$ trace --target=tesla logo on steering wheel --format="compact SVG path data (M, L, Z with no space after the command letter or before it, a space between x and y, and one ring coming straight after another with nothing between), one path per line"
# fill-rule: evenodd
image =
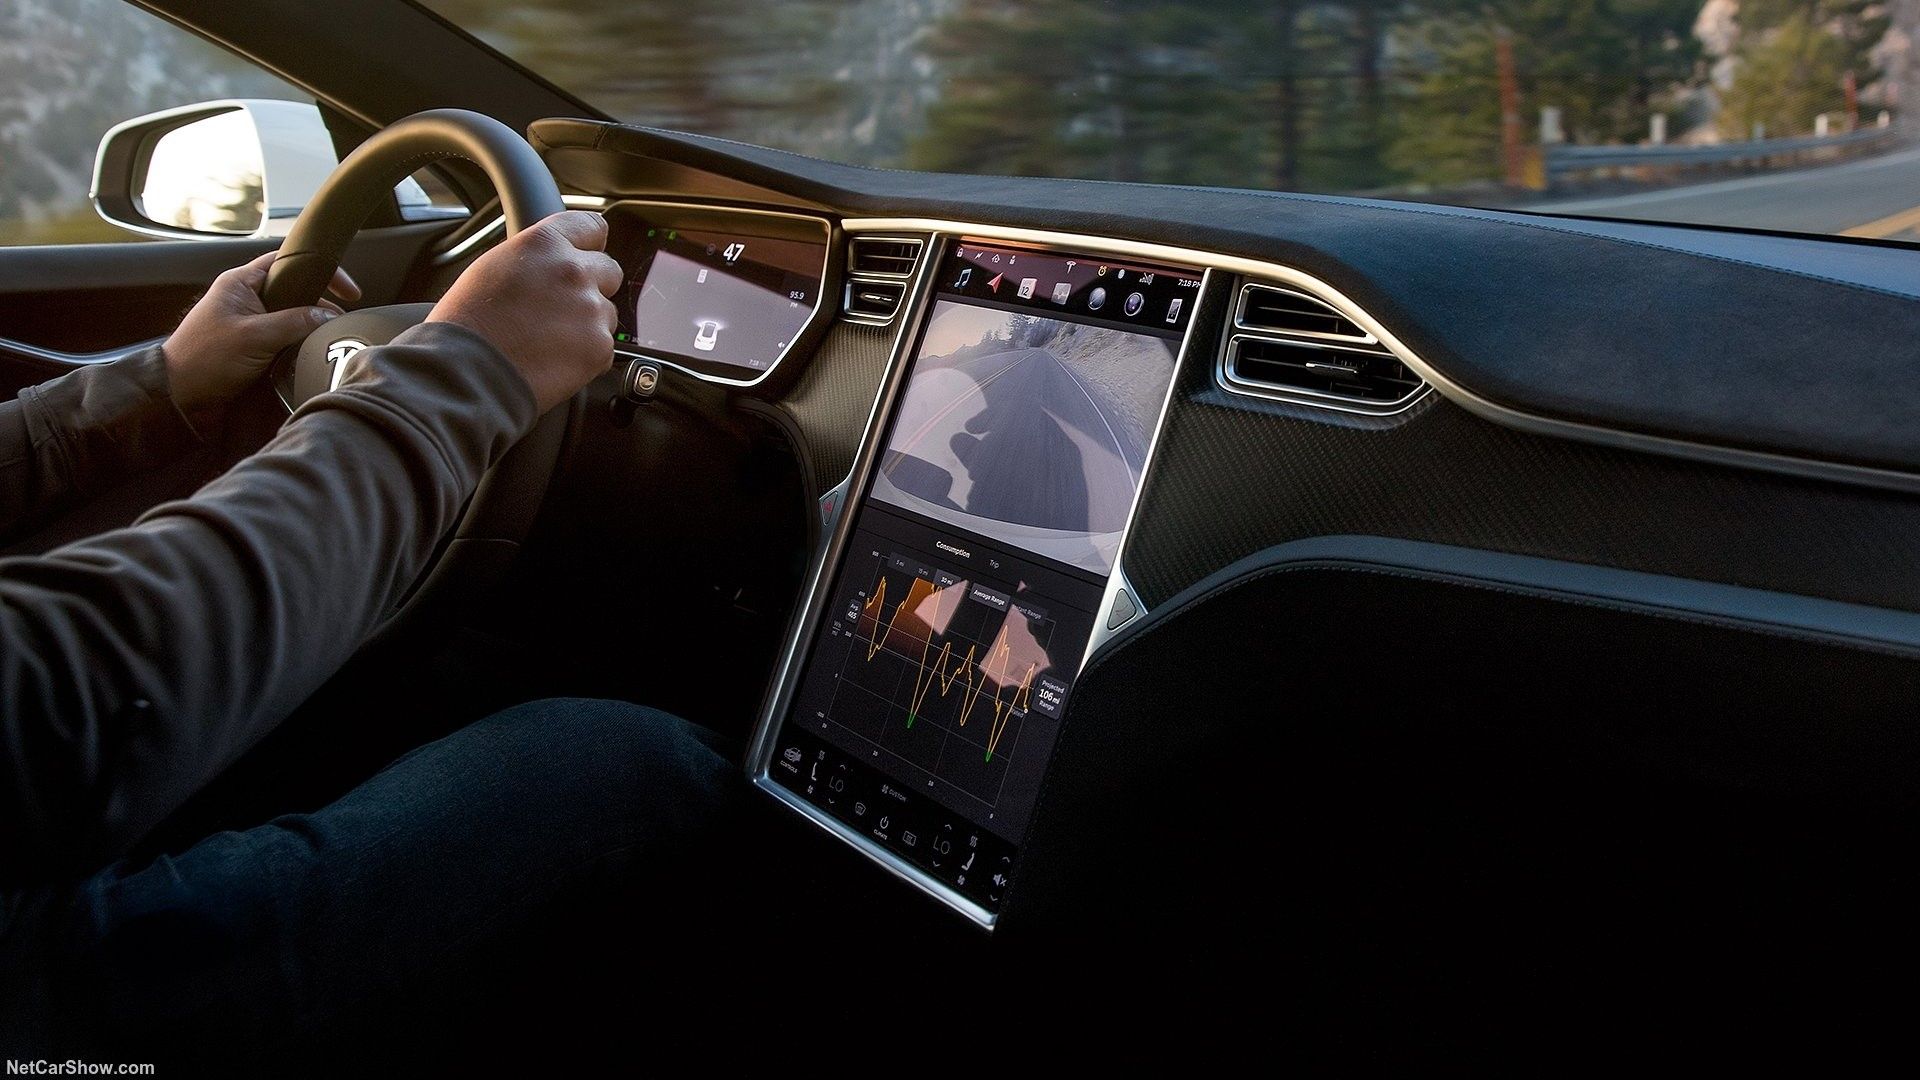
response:
M348 338L335 341L329 345L326 354L326 363L331 364L341 363L368 346L365 342L355 339Z
M341 381L346 361L360 351L368 347L364 341L352 338L345 338L332 342L327 348L325 358L331 369L328 389L336 389Z

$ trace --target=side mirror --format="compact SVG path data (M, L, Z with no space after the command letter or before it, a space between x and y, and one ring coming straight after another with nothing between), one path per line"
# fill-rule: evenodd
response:
M319 110L311 104L273 100L239 99L203 103L146 115L117 125L105 135L98 150L91 194L96 209L105 220L144 235L174 238L283 236L339 160Z

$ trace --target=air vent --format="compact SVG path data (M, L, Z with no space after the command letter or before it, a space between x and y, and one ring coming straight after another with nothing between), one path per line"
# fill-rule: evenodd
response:
M914 272L925 245L923 238L882 236L855 236L850 239L848 250L848 276L843 301L843 314L848 320L878 324L887 324L898 314L908 281Z
M861 280L855 279L847 283L843 309L848 316L858 319L880 322L890 321L898 311L905 287L903 282L892 282Z
M907 279L912 274L922 248L922 241L917 239L855 237L850 241L849 272L854 275L869 275Z
M1220 382L1228 391L1353 412L1386 416L1406 409L1428 389L1427 384L1388 347L1330 304L1300 289L1247 282L1242 284L1234 327L1221 354Z
M1395 357L1386 353L1329 347L1316 344L1241 336L1231 344L1230 377L1242 384L1279 388L1376 406L1394 406L1412 397L1424 387L1423 381Z
M1243 329L1373 343L1376 339L1356 323L1326 303L1300 292L1279 287L1248 283L1242 289L1236 324Z

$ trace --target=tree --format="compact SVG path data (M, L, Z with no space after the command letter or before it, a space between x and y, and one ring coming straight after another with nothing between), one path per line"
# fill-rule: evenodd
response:
M826 0L786 0L776 5L747 0L700 0L696 3L670 4L616 0L433 0L432 6L450 20L499 47L532 70L621 117L723 137L769 139L768 133L790 128L833 109L839 89L824 74L795 59L806 55L800 46L833 25L839 6Z
M1860 87L1880 76L1869 56L1890 26L1884 7L1861 0L1745 0L1738 15L1740 32L1733 83L1724 97L1719 124L1727 138L1745 139L1760 125L1770 137L1803 134L1813 129L1815 116L1844 107L1843 83L1850 74Z
M930 33L926 52L941 70L940 96L928 111L926 128L909 145L906 162L915 168L1139 180L1181 179L1200 183L1242 183L1252 140L1239 125L1247 107L1227 90L1234 80L1230 66L1241 52L1234 30L1249 5L1212 0L1192 4L1158 0L1122 5L1083 0L1036 4L1010 0L964 0Z
M1546 105L1559 108L1570 140L1591 143L1634 141L1645 135L1650 117L1668 92L1696 76L1700 51L1689 30L1699 7L1697 0L1438 0L1428 3L1399 40L1420 71L1396 105L1397 132L1387 158L1402 169L1431 183L1450 184L1499 176L1500 121L1493 38L1501 27L1512 35L1524 111L1531 113Z
M1123 5L1097 0L963 0L929 35L928 53L941 71L940 98L929 110L926 128L909 146L908 164L924 168L1283 188L1355 187L1382 183L1378 123L1384 96L1383 56L1388 28L1401 0L1283 0L1262 4L1233 0L1131 0Z

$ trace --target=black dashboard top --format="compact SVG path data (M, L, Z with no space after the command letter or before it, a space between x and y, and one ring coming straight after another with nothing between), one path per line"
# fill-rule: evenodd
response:
M1567 435L1596 428L1858 468L1849 478L1909 488L1920 471L1920 398L1909 392L1911 343L1920 331L1920 255L1865 246L1856 271L1837 277L1829 254L1841 240L1797 240L1666 226L1632 226L1393 202L1204 188L898 172L842 165L723 140L603 122L558 119L537 122L529 134L565 186L602 195L649 191L668 181L702 197L808 205L842 215L980 221L1182 246L1286 264L1321 278L1379 317L1444 380L1443 392L1568 425Z

